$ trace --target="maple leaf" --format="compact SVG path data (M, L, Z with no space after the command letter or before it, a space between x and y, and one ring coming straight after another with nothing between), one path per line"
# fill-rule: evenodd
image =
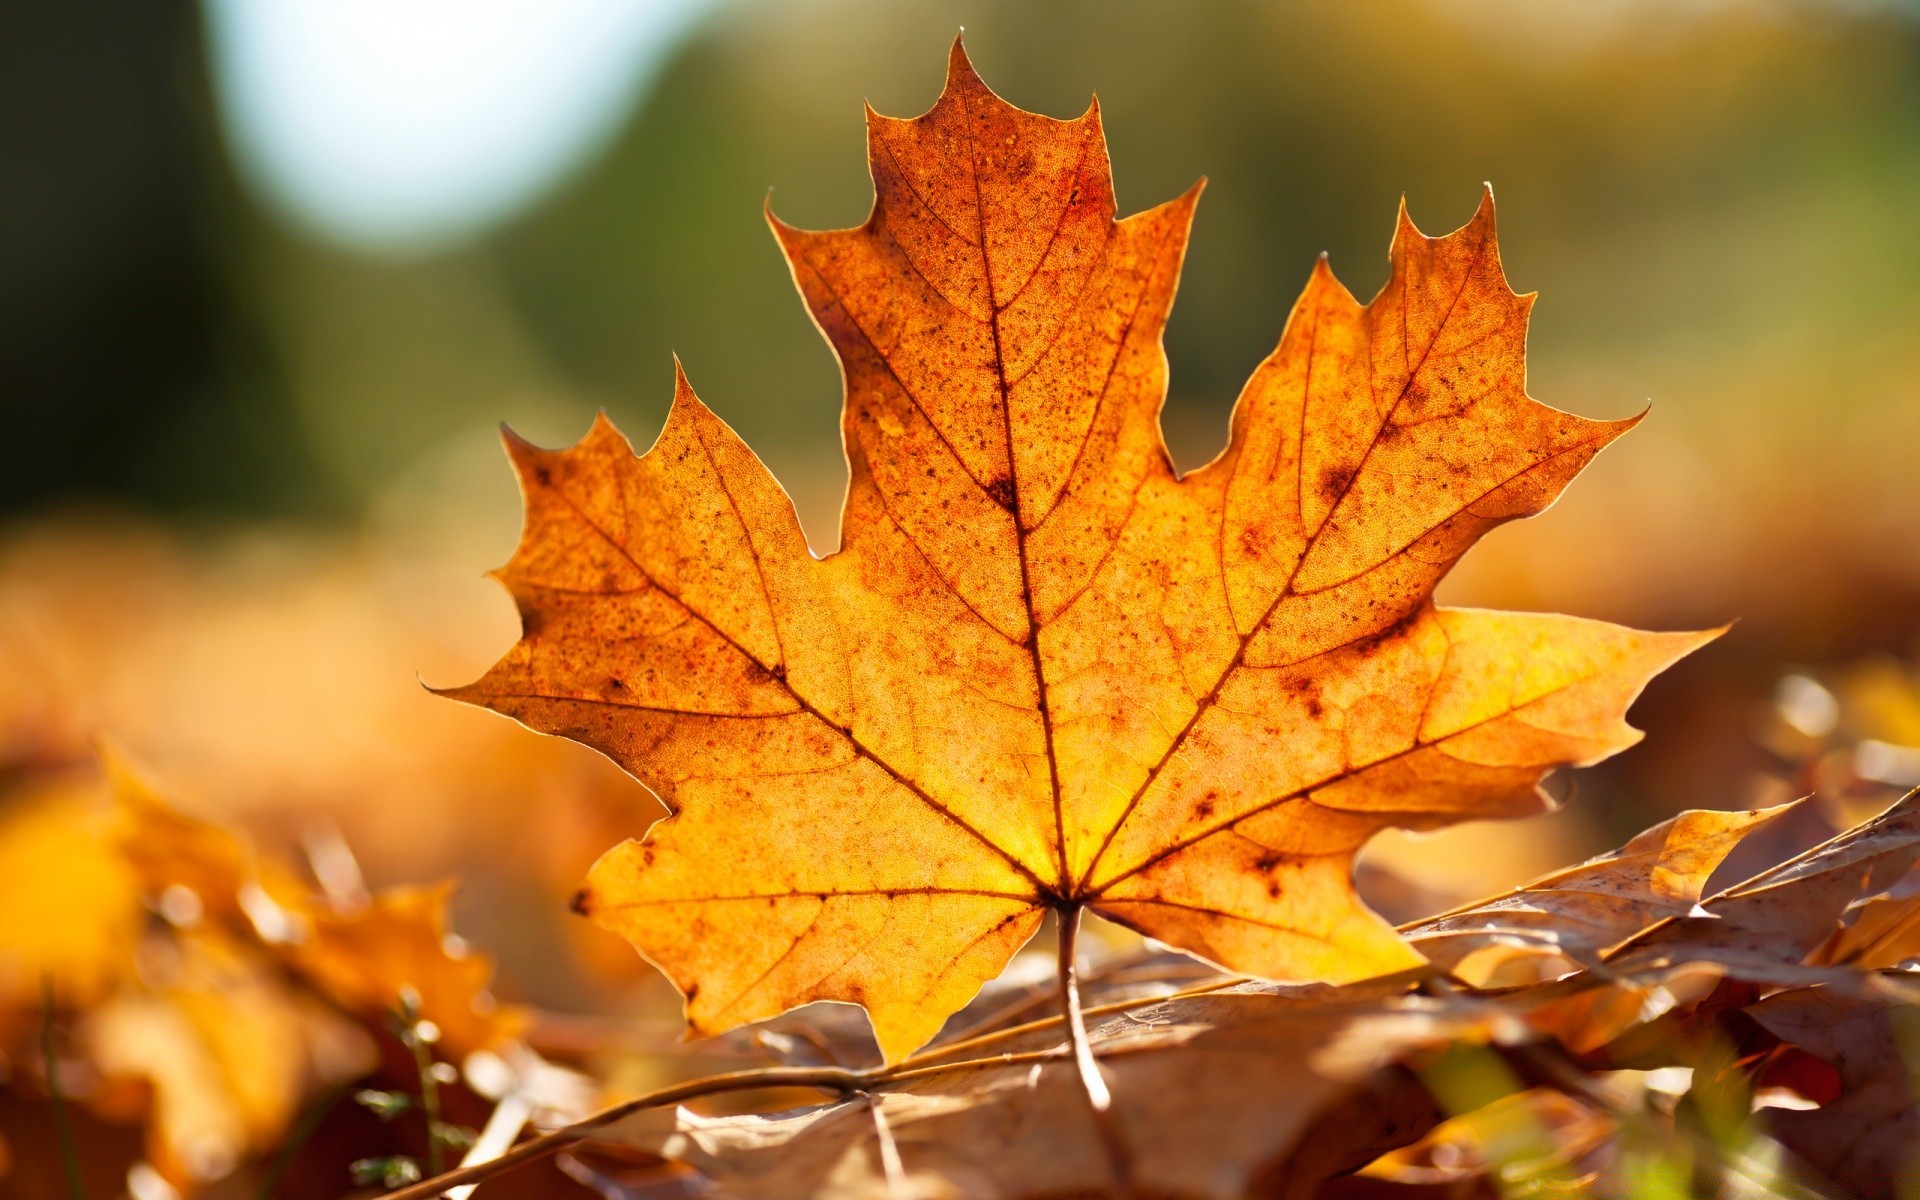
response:
M1637 738L1622 714L1648 678L1713 634L1651 634L1569 617L1436 608L1430 593L1451 563L1491 526L1542 510L1599 450L1635 422L1590 422L1527 397L1522 357L1531 298L1512 293L1498 264L1491 193L1461 231L1428 239L1402 213L1382 294L1362 306L1319 264L1280 341L1241 394L1225 453L1183 479L1172 468L1157 422L1167 380L1161 340L1199 190L1118 221L1097 105L1071 122L1020 112L985 88L956 41L942 97L919 119L867 118L876 203L859 228L811 234L768 219L845 375L844 438L851 470L839 552L815 560L780 485L679 374L673 408L655 446L639 458L603 416L574 448L548 452L509 436L528 511L520 548L500 574L523 614L524 636L481 680L448 693L599 748L651 787L675 814L595 864L579 905L662 967L684 994L691 1031L710 1034L820 999L864 1004L889 1061L924 1043L1055 912L1090 910L1232 969L1269 978L1344 980L1391 972L1421 960L1352 890L1352 856L1374 831L1541 812L1543 773L1617 752Z

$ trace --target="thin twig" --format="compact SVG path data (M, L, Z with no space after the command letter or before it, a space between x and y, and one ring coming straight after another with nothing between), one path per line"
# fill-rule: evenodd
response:
M450 1171L385 1195L381 1200L425 1200L461 1184L478 1183L526 1162L535 1160L587 1139L594 1132L640 1111L725 1092L789 1086L810 1087L844 1093L862 1091L868 1083L861 1073L839 1068L789 1068L771 1067L707 1077L660 1089L604 1110L575 1123L520 1144L489 1161Z
M72 1200L87 1200L74 1137L60 1084L55 1048L54 1021L54 991L51 974L42 978L43 1021L42 1026L42 1048L47 1086L51 1101L57 1142L68 1192Z
M1105 1152L1115 1195L1124 1199L1133 1195L1130 1148L1112 1105L1112 1097L1089 1042L1080 1000L1076 955L1078 933L1082 911L1078 906L1058 910L1058 974L1061 1005L1076 1069L1092 1121Z
M935 1061L957 1053L1067 1022L1064 1014L926 1051L890 1066L859 1070L836 1068L765 1067L700 1078L643 1095L521 1144L494 1159L455 1170L383 1196L380 1200L424 1200L455 1186L482 1182L513 1168L590 1139L594 1132L637 1112L724 1092L800 1086L847 1094L973 1070L1062 1061L1072 1055L1069 1046L967 1058L949 1062ZM1244 976L1223 976L1209 982L1162 996L1144 997L1081 1009L1083 1028L1085 1017L1128 1011L1179 998L1215 992L1248 982ZM1120 1045L1101 1052L1107 1057L1159 1048Z
M498 1157L445 1173L383 1196L378 1200L421 1200L461 1185L480 1183L513 1168L591 1139L594 1132L641 1111L726 1092L802 1086L849 1094L867 1093L873 1088L987 1068L1007 1068L1034 1063L1061 1062L1069 1056L1065 1047L909 1067L907 1063L865 1070L829 1068L766 1067L700 1078L640 1096L518 1145ZM1105 1051L1110 1055L1144 1052L1155 1047L1118 1047Z
M896 1064L894 1070L916 1067L964 1052L971 1052L993 1044L1064 1024L1065 1018L1059 1013L1047 1017L970 1036L925 1049ZM1187 997L1211 993L1248 982L1248 977L1234 975L1218 977L1205 983L1163 994L1136 997L1082 1008L1083 1016L1090 1017L1111 1015Z
M1064 1015L1054 1015L929 1047L896 1064L892 1071L916 1067L964 1052L971 1053L991 1045L1064 1024ZM1083 1007L1085 1017L1109 1016L1176 1000L1216 993L1256 981L1251 976L1224 974L1197 984L1162 994L1148 995ZM1423 963L1417 967L1373 979L1368 983L1378 986L1390 984L1410 986L1422 982L1436 974L1430 965Z

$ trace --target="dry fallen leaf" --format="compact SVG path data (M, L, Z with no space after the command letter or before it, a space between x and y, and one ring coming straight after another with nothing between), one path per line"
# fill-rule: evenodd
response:
M1603 954L1605 986L1582 986L1515 994L1531 1025L1581 1055L1599 1054L1624 1065L1652 1055L1664 1062L1688 1036L1676 1026L1691 1021L1685 1011L1714 997L1724 984L1739 985L1732 992L1821 984L1852 993L1878 995L1882 989L1868 962L1834 966L1821 957L1845 936L1837 920L1861 894L1878 891L1920 853L1920 795L1916 793L1875 818L1704 899L1683 914L1665 916L1613 939ZM1670 826L1664 822L1633 840L1637 843ZM1629 1043L1608 1046L1632 1031ZM1515 953L1539 954L1536 945ZM1768 821L1780 810L1759 814Z
M1836 935L1841 917L1857 899L1882 891L1906 874L1920 856L1920 790L1908 794L1885 812L1792 859L1725 890L1703 903L1701 913L1664 920L1627 941L1610 958L1612 968L1625 973L1694 961L1754 972L1756 979L1791 982L1781 968L1798 966Z
M316 1088L365 1072L372 1066L372 1045L360 1027L287 977L244 913L241 896L265 878L290 879L267 864L256 870L249 846L229 831L176 813L126 766L109 760L106 777L72 777L48 790L11 795L0 835L0 1031L15 1042L7 1051L37 1065L40 1052L17 1043L40 1018L40 980L45 976L62 1011L74 1014L86 1068L77 1074L89 1084L77 1098L112 1119L145 1118L149 1162L175 1187L187 1190L226 1174L247 1155L272 1151ZM152 1097L132 1103L116 1084L138 1081Z
M1556 956L1582 963L1593 963L1601 952L1663 918L1686 916L1696 909L1709 876L1745 836L1790 811L1793 804L1749 811L1687 810L1642 832L1617 850L1526 883L1509 894L1467 906L1402 927L1402 932L1428 961L1481 984L1512 957Z
M489 990L495 967L491 958L473 952L450 931L447 911L455 884L395 887L376 892L362 904L343 911L303 883L285 866L260 854L234 829L183 813L128 764L108 756L108 781L121 817L121 854L134 866L163 914L168 912L169 891L185 888L195 896L185 913L173 919L189 929L207 921L256 940L334 1004L378 1026L408 992L420 1015L438 1027L446 1049L455 1057L513 1039L525 1029L526 1015L518 1008L498 1006Z
M1814 955L1812 961L1823 965L1840 963L1866 968L1892 968L1920 959L1920 891L1915 891L1911 879L1886 894L1867 898L1853 906L1845 916L1845 922Z
M1780 992L1747 1009L1747 1014L1771 1033L1837 1067L1841 1095L1812 1110L1768 1109L1767 1125L1785 1146L1862 1200L1910 1195L1908 1186L1920 1170L1920 1092L1912 1059L1920 1032L1920 1012L1910 991L1903 1003L1840 994L1820 987Z
M1098 109L1065 123L1015 110L984 87L956 42L942 98L918 120L868 116L876 204L860 228L812 234L773 222L805 301L838 353L848 385L843 429L852 471L840 552L816 561L777 482L680 377L666 429L642 458L603 418L575 448L550 452L510 439L528 510L520 549L501 574L523 613L523 639L479 681L450 693L603 750L650 786L676 814L596 864L580 902L597 921L629 938L681 987L692 1030L710 1034L822 998L864 1004L890 1061L921 1045L1032 935L1047 912L1091 910L1232 969L1271 978L1347 980L1398 970L1420 959L1353 891L1352 857L1374 831L1539 812L1544 772L1605 757L1637 739L1622 714L1649 677L1713 635L1650 634L1564 616L1436 609L1430 593L1450 564L1493 525L1543 510L1596 452L1634 423L1574 418L1526 397L1522 354L1531 299L1510 292L1498 263L1491 196L1456 234L1428 239L1401 215L1388 285L1363 307L1319 265L1273 352L1242 393L1228 450L1207 468L1176 478L1156 423L1167 380L1161 338L1198 192L1117 222Z
M109 750L100 756L115 811L114 847L163 915L185 926L206 920L278 944L300 936L311 905L310 889L286 866L260 855L252 843L232 827L180 810L121 751Z
M422 693L415 671L444 675L483 663L513 627L510 605L470 587L471 559L459 527L438 526L416 539L391 534L320 538L308 531L266 526L192 537L129 520L69 517L0 528L0 770L91 769L99 740L120 746L221 820L242 822L269 846L289 846L336 825L372 879L433 879L485 860L553 895L556 914L587 866L618 834L658 815L659 807L613 765L582 747L536 736ZM633 955L581 922L553 921L565 942L633 977ZM529 974L553 968L552 954L524 966ZM526 821L530 804L544 819Z
M1252 990L1170 1000L1104 1021L1090 1032L1115 1083L1115 1116L1128 1148L1135 1195L1184 1197L1311 1196L1314 1182L1416 1137L1443 1116L1412 1076L1378 1069L1418 1049L1481 1033L1485 1010L1468 1002L1343 997L1329 989L1294 995ZM876 1088L867 1096L771 1116L705 1117L684 1109L640 1113L596 1134L596 1140L643 1147L694 1167L729 1195L749 1200L790 1200L819 1195L886 1200L908 1195L925 1198L1109 1194L1108 1164L1086 1131L1073 1068L1057 1027L996 1045L994 1056L956 1070ZM1364 1025L1368 1054L1334 1069L1314 1056L1331 1038ZM1313 1124L1316 1116L1348 1096L1362 1097L1366 1114L1333 1129ZM1310 1128L1315 1140L1310 1162L1298 1152Z

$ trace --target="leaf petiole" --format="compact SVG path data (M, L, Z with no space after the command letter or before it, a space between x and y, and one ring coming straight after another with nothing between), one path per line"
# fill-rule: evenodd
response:
M1112 1107L1112 1096L1090 1046L1079 991L1077 960L1077 943L1082 910L1078 905L1058 909L1058 978L1062 1014L1066 1023L1073 1059L1091 1115L1105 1153L1116 1197L1132 1197L1131 1154L1123 1130Z

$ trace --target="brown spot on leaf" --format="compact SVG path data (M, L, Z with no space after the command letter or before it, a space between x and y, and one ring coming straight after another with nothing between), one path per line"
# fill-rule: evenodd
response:
M1330 467L1323 471L1319 483L1319 494L1330 504L1336 504L1344 497L1353 483L1355 473L1351 468Z
M1011 476L1002 475L988 482L984 488L988 496L999 506L1009 512L1013 511L1016 501L1016 486Z

